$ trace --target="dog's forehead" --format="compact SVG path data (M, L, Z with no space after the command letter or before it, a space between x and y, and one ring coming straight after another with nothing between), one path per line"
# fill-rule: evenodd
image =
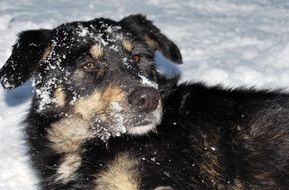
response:
M56 28L56 32L52 41L55 46L67 46L89 44L98 44L104 47L107 46L116 45L118 41L122 41L125 38L129 38L131 33L124 30L117 22L107 19L95 19L95 20L84 22L77 22L69 23L60 26Z

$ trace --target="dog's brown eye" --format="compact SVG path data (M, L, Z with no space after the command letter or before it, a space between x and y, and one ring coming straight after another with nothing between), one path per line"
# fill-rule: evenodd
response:
M132 57L132 61L135 63L139 63L141 59L141 56L139 55L133 55Z
M88 62L84 64L83 63L82 68L86 71L95 71L97 68L95 63L91 62Z

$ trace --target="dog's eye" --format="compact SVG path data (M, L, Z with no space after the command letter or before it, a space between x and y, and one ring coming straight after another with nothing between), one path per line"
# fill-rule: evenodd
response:
M133 55L132 57L132 61L135 63L139 63L141 59L141 56L139 55Z
M81 65L81 66L83 70L88 71L96 71L97 69L97 67L95 63L91 62L87 62Z

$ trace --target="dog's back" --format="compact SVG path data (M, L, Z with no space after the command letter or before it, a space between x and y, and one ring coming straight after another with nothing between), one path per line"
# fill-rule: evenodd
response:
M170 159L175 161L177 170L175 179L187 179L183 181L190 181L185 189L288 189L289 185L289 174L288 170L289 162L289 146L288 142L289 136L289 105L288 101L289 95L278 91L257 91L253 89L239 89L233 90L216 87L207 87L202 84L180 85L166 100L164 104L165 111L162 124L158 130L162 137L167 139L174 151L165 150L168 152L175 152L175 154L168 154L167 160ZM178 189L182 189L183 180L178 180ZM172 166L175 164L168 164Z

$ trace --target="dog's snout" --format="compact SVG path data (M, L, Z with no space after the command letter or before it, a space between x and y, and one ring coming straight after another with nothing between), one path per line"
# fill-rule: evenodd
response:
M159 92L154 88L150 87L139 87L130 94L128 98L129 103L134 106L141 112L147 112L154 111L157 107L159 102L160 96Z

